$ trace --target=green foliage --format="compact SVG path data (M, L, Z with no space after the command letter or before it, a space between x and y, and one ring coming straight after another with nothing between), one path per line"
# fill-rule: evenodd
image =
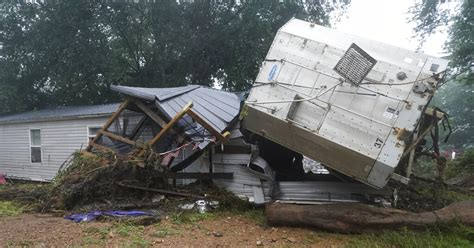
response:
M420 0L409 10L412 15L411 21L416 23L414 30L420 39L420 46L425 41L428 36L436 32L442 27L449 26L449 39L446 43L445 47L449 53L450 65L453 70L454 76L457 76L458 80L465 83L473 84L474 80L474 72L470 67L474 60L474 1L468 0L461 1L458 11L453 12L446 8L445 1L435 0Z
M49 1L43 4L33 4L20 1L3 1L0 5L0 42L3 47L0 51L0 113L62 105L94 104L117 101L117 95L109 91L110 84L157 87L179 86L191 83L212 86L217 82L226 90L241 90L249 88L278 28L291 18L297 17L328 26L330 12L343 10L348 6L349 0L337 1L276 1L272 0L246 1L241 5L232 1L201 1L187 2L169 1L130 3L107 1L69 0L65 1Z
M193 210L188 210L190 211L181 211L172 213L170 216L171 221L175 224L193 224L203 220L215 218L217 216L216 215L210 212L203 213L199 213Z
M15 202L11 201L0 201L0 217L9 216L15 216L22 213L24 211L24 207Z
M449 18L450 13L448 9L443 9L442 5L443 1L437 0L421 0L423 1L418 1L411 7L409 11L411 15L410 21L416 23L414 30L419 38L421 45L429 35L434 34L440 26L447 25Z
M459 13L452 18L453 24L449 33L450 39L447 43L447 50L451 53L450 56L451 65L463 73L458 77L458 80L465 83L474 84L474 70L470 67L474 65L474 1L470 0L464 0Z
M409 184L407 185L392 182L389 184L391 189L397 189L398 201L397 200L396 208L414 212L423 212L437 210L456 202L470 200L474 200L474 195L467 191L438 182L433 180L416 177L412 177Z
M87 235L83 239L83 245L92 246L105 246L108 238L112 238L116 235L123 239L123 246L130 247L147 247L151 246L151 242L145 239L145 231L143 226L137 225L133 225L125 221L119 221L112 224L114 225L107 227L87 227L84 231Z
M446 177L449 178L457 177L461 176L474 175L474 149L467 149L462 156L448 163L446 173Z
M176 229L170 227L162 226L159 224L155 226L157 227L156 228L155 232L151 233L150 236L159 238L163 238L175 235L180 233L180 231Z
M474 146L474 129L472 125L474 122L474 84L463 84L456 81L449 81L440 88L433 99L431 104L440 108L449 114L449 118L453 127L453 132L449 139L447 148L466 148Z
M431 227L424 231L417 232L404 229L397 231L387 231L375 234L371 234L357 235L346 244L346 247L416 247L472 247L474 244L474 228L470 227L466 227L455 223L453 223L446 226L438 227Z

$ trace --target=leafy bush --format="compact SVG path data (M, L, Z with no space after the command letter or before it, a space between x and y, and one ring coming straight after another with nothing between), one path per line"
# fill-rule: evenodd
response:
M474 149L470 148L472 149L467 149L462 156L455 160L449 162L447 166L446 174L446 178L451 178L466 175L474 175Z

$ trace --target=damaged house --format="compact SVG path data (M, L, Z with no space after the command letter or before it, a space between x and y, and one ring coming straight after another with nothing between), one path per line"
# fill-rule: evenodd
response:
M442 117L442 113L429 109L428 105L443 77L447 61L411 51L350 35L292 18L279 30L267 55L248 97L242 105L237 95L200 86L192 85L176 88L137 88L122 86L111 86L113 90L125 96L126 100L86 149L110 149L99 140L104 136L114 139L116 143L110 148L123 152L131 152L136 146L140 150L151 149L163 156L162 164L176 173L174 179L208 179L236 194L258 203L274 200L304 203L319 201L359 201L384 195L383 188L390 179L407 182L415 150L425 135L435 128ZM136 127L120 136L108 130L122 110L144 115ZM316 174L318 161L331 173ZM394 173L399 164L404 164L399 169L405 176Z
M261 137L245 137L240 128L239 116L242 100L235 94L196 85L189 85L184 87L168 88L144 88L121 86L111 86L112 90L124 95L126 99L89 144L87 150L91 152L109 149L121 154L140 154L140 150L148 147L159 153L162 158L161 165L174 172L172 179L181 184L187 184L197 179L208 179L239 196L259 204L272 200L299 202L326 201L362 201L369 195L384 195L384 191L374 189L353 181L342 181L337 175L306 173L303 168L303 156L275 143ZM121 122L123 113L138 117L137 125L124 128ZM115 126L122 126L121 134L108 129ZM104 138L109 139L113 142L104 143Z
M110 152L134 162L132 166L148 168L157 164L146 164L150 156L159 157L159 169L166 168L166 178L176 184L188 184L196 180L211 180L217 185L241 197L258 204L273 201L297 203L373 201L385 197L388 193L384 188L390 178L407 182L416 147L426 135L438 125L443 115L427 107L437 87L441 82L447 62L443 60L354 36L345 34L293 18L279 30L247 98L243 100L236 94L197 85L169 88L146 88L112 85L110 89L125 98L108 119L102 119L103 126L92 131L84 128L91 135L84 153ZM22 151L32 153L32 159L37 157L37 143L41 144L41 160L45 159L46 147L42 147L49 135L42 131L40 143L36 138L38 128L25 126L26 134L32 136L24 141ZM409 167L395 170L401 163ZM394 172L404 172L405 177Z
M57 173L62 164L76 151L82 147L85 148L89 140L94 137L103 124L117 108L119 104L108 104L104 105L65 107L32 111L22 113L0 116L0 174L3 174L10 178L39 181L50 181Z

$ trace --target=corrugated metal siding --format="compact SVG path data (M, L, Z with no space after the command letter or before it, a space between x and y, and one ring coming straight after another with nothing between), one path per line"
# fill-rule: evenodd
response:
M189 86L170 88L145 88L121 86L112 86L111 89L118 92L150 101L155 101L158 108L164 112L170 119L176 115L185 105L191 101L193 102L193 110L220 132L224 130L228 127L230 122L238 116L240 108L240 100L236 94L196 85L187 85ZM184 127L187 123L181 119L181 123ZM199 126L194 129L200 129Z
M114 85L111 85L111 90L128 95L143 99L150 101L154 101L156 97L157 100L162 101L174 96L185 93L189 91L201 87L198 85L190 85L181 87L159 88L152 88L134 87Z
M239 196L245 196L253 201L254 195L253 187L263 188L263 191L265 195L265 200L267 201L271 200L271 196L269 184L267 181L263 181L256 177L253 173L249 171L251 169L241 165L235 164L213 163L213 171L217 173L223 172L224 173L233 173L233 179L218 179L213 181L217 186L222 187L231 192Z
M62 163L74 152L82 147L85 148L87 142L88 126L102 126L108 118L105 117L94 118L59 121L49 121L28 123L6 124L0 124L0 172L9 176L41 181L47 181L53 179ZM41 129L42 155L42 163L33 165L30 161L29 129Z

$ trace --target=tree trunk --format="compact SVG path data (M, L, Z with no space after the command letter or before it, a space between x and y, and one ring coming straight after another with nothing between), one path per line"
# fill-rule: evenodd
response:
M272 203L266 205L266 214L268 225L303 226L308 226L331 231L351 233L356 233L386 229L394 229L402 227L406 227L414 229L419 229L432 224L457 220L465 225L474 226L474 201L463 201L465 202L454 203L444 208L435 211L416 213L395 209L377 207L359 203L341 203L317 205L303 205Z

